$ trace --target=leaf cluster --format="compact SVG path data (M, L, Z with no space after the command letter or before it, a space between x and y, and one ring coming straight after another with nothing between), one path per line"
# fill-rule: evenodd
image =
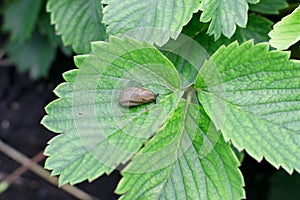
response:
M50 103L46 108L47 115L42 119L42 124L49 129L60 134L51 139L44 153L48 156L45 167L52 170L52 175L59 175L60 186L67 183L75 184L85 180L91 181L122 166L123 177L116 190L123 199L245 199L243 176L238 168L241 163L235 154L232 145L239 151L245 151L259 162L264 158L272 165L277 168L281 167L290 174L294 171L300 172L300 77L300 61L290 59L290 54L283 50L300 40L299 7L272 28L273 23L269 15L278 14L280 9L289 9L287 2L283 0L229 0L225 2L220 0L168 0L150 1L92 0L88 2L81 0L64 0L60 1L48 0L47 9L51 14L51 20L58 34L62 35L63 44L71 45L76 53L85 53L74 58L77 69L64 73L65 82L59 85L55 90L58 99ZM128 108L120 105L118 101L119 94L125 89L133 86L144 87L158 94L156 104L150 103ZM11 38L18 38L16 30Z

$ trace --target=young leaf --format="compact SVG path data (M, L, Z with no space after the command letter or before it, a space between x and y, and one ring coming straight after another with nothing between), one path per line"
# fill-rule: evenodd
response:
M181 1L173 0L163 0L147 1L133 0L129 1L111 0L103 0L102 3L107 4L103 11L104 15L103 22L108 25L108 32L112 35L124 34L138 39L135 36L141 37L150 43L154 42L160 46L164 44L171 38L175 39L181 31L183 26L190 20L194 12L198 11L199 4L199 0L185 0Z
M273 29L269 34L270 38L270 44L274 47L280 50L286 49L300 40L300 5L298 8L294 10L291 14L285 17L279 22L274 25Z
M271 29L271 27L273 24L273 22L264 17L253 14L249 14L251 15L248 15L248 20L247 27L245 28L239 28L240 34L244 37L244 41L250 40L253 39L255 44L256 43L265 42L269 41L268 33Z
M141 147L165 122L170 114L176 107L183 93L180 89L180 79L172 63L150 44L145 43L141 44L130 39L124 39L110 38L110 42L96 42L92 44L93 54L76 57L75 62L79 69L71 71L64 75L66 82L58 86L54 92L61 98L47 105L46 110L48 115L43 118L42 124L52 131L64 133L51 140L44 153L50 157L46 161L45 167L52 170L54 175L60 174L60 185L70 182L72 185L86 179L93 180L105 173L109 173L120 164L128 161ZM119 94L125 89L134 86L139 86L149 89L158 95L156 104L150 103L130 108L122 107L118 101Z
M157 133L133 159L131 163L122 171L123 177L115 191L120 194L124 194L120 199L124 200L147 199L228 199L239 199L246 198L242 187L244 186L242 175L238 169L239 163L230 147L216 130L203 110L199 105L190 104L183 99L179 105L163 128ZM205 143L212 145L208 153L204 156L202 151L205 147ZM211 142L214 140L218 142Z
M224 45L228 45L233 42L237 40L240 44L248 40L253 39L255 43L264 42L270 41L269 40L268 33L271 29L272 22L263 17L255 15L256 14L251 14L248 16L248 20L247 27L245 28L237 28L237 29L233 36L229 39L222 35L219 39L215 41L213 37L214 36L207 36L207 34L203 31L205 30L199 31L198 31L196 35L193 36L193 39L197 41L202 47L206 49L206 50L211 56L220 46Z
M18 1L14 0L16 1L5 1L5 6L3 10L3 14L4 20L3 29L11 32L11 33L10 41L23 42L26 40L30 39L31 35L33 32L38 18L39 12L42 6L43 1L39 0L40 1L32 0L22 0Z
M47 11L51 13L51 23L55 24L55 28L59 34L61 34L64 45L71 45L76 53L90 53L90 41L104 40L106 37L105 26L101 23L102 17L102 6L99 0L92 0L88 1L84 0L62 0L58 1L54 0L49 0L47 4Z
M261 1L257 4L249 5L249 9L252 11L253 11L265 14L279 14L279 10L283 9L288 7L286 0L259 0Z
M204 12L201 14L200 21L205 23L211 21L208 31L208 35L214 35L216 41L221 35L221 33L229 39L234 33L236 29L236 25L242 27L246 27L247 22L247 18L248 4L246 0L229 0L225 1L217 0L202 0L200 6L200 10ZM248 1L250 3L259 2L257 1Z
M233 43L227 47L222 47L212 56L210 61L203 67L197 78L195 86L201 90L198 94L198 98L208 114L221 130L226 141L231 140L234 146L239 150L245 149L253 158L259 161L264 157L270 163L277 168L281 165L289 174L295 169L300 173L300 84L300 61L288 60L289 56L288 52L268 51L269 46L266 44L253 45L252 40L239 46L237 43ZM216 67L219 72L220 76L215 78L212 73L204 79L202 72L209 72L212 67ZM220 103L224 106L221 114L219 106L212 107L211 103L216 101Z
M181 33L176 40L170 40L163 46L158 49L163 52L174 65L179 73L181 80L181 87L186 88L194 84L198 72L205 60L209 59L209 56L205 49L194 40Z

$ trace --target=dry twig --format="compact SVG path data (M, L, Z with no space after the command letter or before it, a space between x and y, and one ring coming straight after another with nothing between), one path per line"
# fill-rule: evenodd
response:
M51 177L51 174L42 167L34 162L37 162L41 159L42 153L41 153L36 156L35 156L33 160L31 160L21 153L10 146L6 144L1 140L0 141L0 151L1 151L8 156L23 165L24 166L17 169L17 170L8 176L5 180L0 183L0 190L4 188L9 186L11 182L12 181L16 180L19 176L19 175L23 173L28 169L32 171L50 183L54 185L58 186L58 181L57 177ZM76 187L67 184L63 186L62 185L61 189L79 199L86 200L96 200L97 198L92 196Z

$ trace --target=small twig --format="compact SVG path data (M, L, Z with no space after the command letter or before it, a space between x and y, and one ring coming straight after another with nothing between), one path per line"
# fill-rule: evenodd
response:
M29 178L25 178L21 176L16 179L18 180L15 180L13 184L22 185L26 185L32 187L36 187L38 184L38 182ZM0 172L0 180L6 179L4 178L10 175L8 173Z
M1 184L6 184L7 187L13 183L24 173L29 169L35 164L44 159L45 157L41 151L40 153L39 153L31 159L31 163L26 163L26 165L23 164L23 165L18 168L4 179L5 180L1 181L6 183L0 183Z
M18 151L6 144L1 140L0 141L0 151L1 151L11 158L18 162L27 167L32 171L52 184L58 186L58 181L57 177L51 177L51 176L50 172L46 171L44 168L37 164L32 161L20 152ZM61 189L79 199L86 200L96 200L97 198L92 196L76 187L67 184L63 186L62 185Z

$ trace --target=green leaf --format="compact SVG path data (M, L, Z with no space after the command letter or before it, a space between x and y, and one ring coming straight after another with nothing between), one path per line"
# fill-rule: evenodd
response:
M270 180L270 189L269 194L270 194L268 199L273 200L277 200L288 199L292 200L293 199L297 199L300 195L300 190L299 192L300 184L300 175L296 173L295 172L292 176L288 174L283 171L280 171L273 173Z
M279 14L279 10L283 9L288 7L286 0L260 0L259 4L249 5L249 9L252 11L253 11L265 14Z
M64 54L70 56L73 52L71 47L69 46L65 46L62 44L61 37L55 34L55 30L54 26L50 24L50 14L45 12L42 12L37 23L39 31L41 34L46 36L53 47L60 47L60 48Z
M10 31L11 33L10 39L13 41L22 42L30 38L34 30L42 4L42 0L37 1L35 0L14 0L10 1L6 0L5 3L3 11L3 16L4 20L3 29L7 31Z
M266 42L270 40L269 39L268 34L271 29L271 27L273 24L273 22L264 17L253 14L251 14L248 16L248 20L247 27L245 28L240 28L240 30L239 30L243 36L245 41L252 39L254 40L254 43Z
M204 12L201 14L200 21L205 23L210 22L208 33L210 35L214 35L216 41L221 35L221 33L229 39L234 33L236 29L236 25L242 27L246 27L247 21L247 17L248 5L246 0L229 0L225 1L219 0L202 0L200 6L200 10ZM252 1L249 3L253 3Z
M120 194L124 194L120 199L124 200L147 199L228 199L240 199L245 198L242 175L238 169L239 163L236 158L229 145L225 143L221 135L216 130L205 113L198 105L190 104L182 100L179 106L173 113L168 121L165 125L145 146L133 159L131 163L122 171L123 177L115 191ZM213 146L205 156L202 154L206 144Z
M260 2L260 0L247 0L248 3L252 4L256 4Z
M55 36L55 31L54 26L50 24L50 14L45 12L43 12L39 17L37 24L38 25L38 29L41 34L46 36L51 44L55 47L57 47L60 43L60 37L56 35Z
M240 163L244 163L243 162L245 156L245 152L243 151L239 151L232 145L231 144L231 148L235 154L237 158Z
M47 4L47 11L51 13L51 23L55 24L55 28L58 34L61 34L64 45L71 45L76 53L90 53L90 42L93 41L103 40L106 38L105 27L101 22L102 18L102 6L99 0L92 0L88 1L84 0L62 0L58 1L54 0L49 0Z
M300 40L300 6L297 7L291 14L285 17L279 22L274 25L273 29L269 34L270 38L270 44L274 47L280 50L286 49Z
M225 45L223 44L228 45L234 41L238 41L240 44L248 40L253 39L255 43L263 42L267 42L269 40L268 33L271 29L272 22L263 17L252 14L250 14L246 28L238 28L234 35L229 39L222 35L216 42L213 37L214 36L207 36L205 32L203 31L198 32L198 34L194 36L193 40L195 40L204 47L211 56L220 46Z
M61 186L68 182L74 184L86 179L93 180L105 173L109 173L120 164L128 161L142 146L165 122L170 114L177 106L179 100L183 93L180 89L180 79L172 63L150 44L145 43L141 44L130 39L124 39L110 38L110 42L96 42L91 45L93 54L76 57L75 62L79 69L68 72L63 76L67 82L56 87L55 92L60 98L46 106L47 116L43 117L42 124L51 130L62 134L54 138L46 148L45 154L49 156L45 163L45 167L52 170L54 175L60 174L59 182ZM119 104L118 99L120 92L131 86L139 86L149 89L158 95L156 104L150 103L130 108L123 107Z
M208 36L205 32L201 32L196 36L194 38L203 48L207 50L208 54L211 55L221 46L225 44L226 46L234 41L239 41L237 42L242 43L246 40L245 39L241 34L240 31L236 31L236 33L229 39L222 35L221 36L216 42L213 36Z
M270 163L277 168L281 166L290 174L295 168L299 173L300 169L300 87L300 61L288 60L289 56L288 52L268 51L269 46L263 43L254 46L250 40L240 46L235 42L227 47L222 47L212 56L210 61L206 65L202 67L196 81L195 87L202 90L198 93L199 100L212 120L221 130L226 141L231 140L233 144L239 151L244 149L253 157L259 161L264 157ZM220 72L217 74L209 73L211 70Z
M194 14L192 18L188 23L187 25L183 27L182 34L184 34L192 38L193 38L198 34L201 32L206 31L209 25L205 23L199 22L199 20L201 12L198 12Z
M181 76L181 87L183 88L188 86L194 83L196 75L198 71L192 64L182 57L174 53L166 51L162 51L167 58L173 63L176 68L178 72Z
M48 71L54 58L56 50L50 43L47 38L42 36L36 32L35 32L30 39L23 42L22 43L14 41L10 41L6 44L5 49L7 53L9 58L12 62L16 64L19 71L24 72L29 71L31 78L36 79L41 77L45 77L48 75Z
M129 1L111 0L105 0L101 3L107 4L103 11L104 15L103 22L108 25L108 30L109 34L114 35L124 34L132 37L136 39L142 39L152 43L154 42L160 46L164 45L170 38L176 39L183 27L191 18L194 12L198 11L199 4L199 0L185 0L181 1L173 0L163 0L147 1L133 0Z
M180 76L181 80L181 87L186 88L194 84L196 77L198 72L205 60L209 59L209 56L206 51L201 45L191 38L181 33L176 40L170 40L163 46L159 48L175 66Z

